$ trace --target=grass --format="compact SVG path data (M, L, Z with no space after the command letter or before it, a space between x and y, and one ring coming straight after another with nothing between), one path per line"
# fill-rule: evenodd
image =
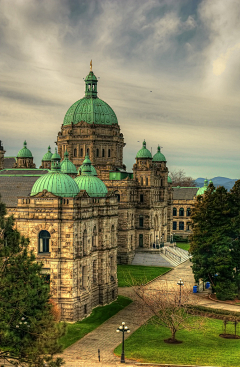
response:
M125 354L126 358L133 359L147 363L185 364L232 367L239 367L240 363L240 340L224 339L218 336L223 332L223 320L207 319L204 330L194 330L190 331L182 330L176 333L176 339L183 341L183 343L174 345L165 343L163 341L171 336L169 330L163 327L158 328L151 324L141 327L128 338L125 343ZM114 350L119 357L121 353L121 344ZM229 326L226 333L233 333L233 327Z
M185 242L177 242L176 245L178 247L184 250L185 250L189 251L190 245L189 243Z
M131 265L118 265L118 285L119 287L132 286L132 281L134 281L134 284L144 284L157 277L165 273L171 269L172 268L158 267L143 266Z
M118 299L109 305L97 307L93 310L90 316L81 321L74 323L67 323L67 334L60 338L60 342L63 346L64 349L68 347L83 337L87 334L95 329L107 320L120 311L132 302L132 300L126 297L122 296L118 296Z

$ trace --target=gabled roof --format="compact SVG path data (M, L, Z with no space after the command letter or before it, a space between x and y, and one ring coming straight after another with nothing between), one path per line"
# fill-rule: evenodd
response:
M194 199L199 188L197 187L174 187L173 190L173 200L190 200Z

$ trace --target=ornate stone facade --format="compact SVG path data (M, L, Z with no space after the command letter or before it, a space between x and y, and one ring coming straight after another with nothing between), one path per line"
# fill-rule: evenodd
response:
M75 321L81 319L91 313L92 308L111 302L117 298L117 271L116 267L117 243L118 206L116 197L112 195L102 198L90 198L84 191L74 198L61 198L45 191L33 197L19 198L17 208L13 210L9 210L9 214L13 213L16 220L17 229L25 236L30 239L30 246L39 261L44 263L44 273L50 276L52 297L60 306L62 318L67 321ZM48 235L48 243L46 248L46 238L41 245L41 232Z

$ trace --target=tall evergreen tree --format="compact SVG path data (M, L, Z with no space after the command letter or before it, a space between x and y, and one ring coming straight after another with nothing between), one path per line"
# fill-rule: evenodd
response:
M63 363L62 359L58 358L54 360L53 355L61 351L61 347L58 343L58 338L65 333L65 325L56 323L52 311L52 305L49 301L50 297L50 291L49 284L41 273L42 269L42 264L37 263L34 255L28 249L29 243L28 239L24 238L14 227L14 222L13 217L6 217L6 210L4 205L0 201L0 359L5 358L6 360L22 364L25 366L34 366L38 367L43 366L46 361L50 367L61 366Z
M211 183L203 196L198 196L197 201L191 215L193 223L193 232L191 239L190 253L192 254L192 267L196 282L200 279L211 282L216 291L218 298L225 299L231 299L236 296L239 283L239 258L240 254L239 237L239 230L240 190L239 180L229 194L224 187L215 188Z

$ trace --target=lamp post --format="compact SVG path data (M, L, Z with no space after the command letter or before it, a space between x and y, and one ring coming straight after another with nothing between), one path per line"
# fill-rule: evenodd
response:
M122 325L118 327L118 329L116 331L117 333L122 332L122 350L121 359L121 363L125 363L124 347L124 336L125 332L130 333L130 329L125 325L125 322L122 322Z
M181 287L185 285L184 284L181 278L180 278L179 282L176 284L180 286L179 301L179 306L181 303Z

